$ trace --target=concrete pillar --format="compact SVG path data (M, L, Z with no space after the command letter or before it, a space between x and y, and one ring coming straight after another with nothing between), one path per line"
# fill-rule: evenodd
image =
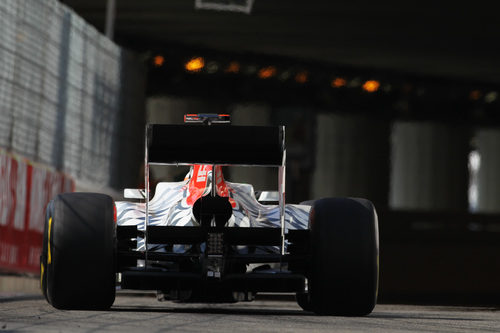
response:
M274 191L278 189L277 185L278 173L276 168L260 168L254 167L250 168L246 167L230 167L228 177L228 181L247 183L254 185L254 190L270 190ZM234 125L261 126L271 125L271 110L270 106L263 104L238 104L232 106L230 111L232 123Z
M475 138L475 145L480 157L480 163L477 175L477 191L478 189L477 206L476 211L482 213L500 213L500 129L484 129L478 131Z
M398 122L393 125L392 138L390 205L392 209L426 210L453 211L466 211L468 207L468 160L470 136L467 128L462 126L432 123Z
M317 114L316 164L313 176L312 198L331 197L363 197L369 199L379 208L387 207L388 196L389 164L389 125L386 121L358 116L352 116L328 114Z

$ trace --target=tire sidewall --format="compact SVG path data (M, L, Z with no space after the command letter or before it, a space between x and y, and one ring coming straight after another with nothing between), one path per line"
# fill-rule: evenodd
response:
M315 201L310 216L311 242L311 265L309 273L309 291L313 309L316 313L331 315L365 315L371 312L376 303L378 284L378 224L376 212L371 202L365 199L345 198L328 198Z
M61 309L105 309L110 307L114 301L115 295L116 247L116 227L113 217L113 201L109 196L92 193L65 193L57 196L54 200L52 210L52 219L49 244L52 259L47 268L47 294L49 302L55 307Z

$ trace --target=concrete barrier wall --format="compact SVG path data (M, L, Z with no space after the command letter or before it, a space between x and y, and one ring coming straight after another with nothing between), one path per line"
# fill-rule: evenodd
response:
M87 191L101 191L109 193L110 189L136 185L143 154L145 69L138 56L117 46L57 0L1 0L0 5L0 189L0 270L12 272L33 273L37 271L46 202L58 193L73 190L76 186Z
M119 47L66 7L56 0L5 0L0 2L0 120L0 147L19 154L33 161L53 167L70 175L77 179L98 184L119 185L121 180L115 179L118 166L116 152L124 145L141 150L142 144L142 127L145 121L137 118L143 114L145 71L137 57Z

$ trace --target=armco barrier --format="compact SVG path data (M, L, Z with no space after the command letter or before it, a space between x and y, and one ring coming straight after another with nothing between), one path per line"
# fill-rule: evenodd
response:
M43 166L32 163L26 159L13 155L0 148L0 270L5 272L24 273L37 273L39 269L39 259L41 251L45 212L45 208L50 199L58 193L74 191L74 181L62 173L53 171Z

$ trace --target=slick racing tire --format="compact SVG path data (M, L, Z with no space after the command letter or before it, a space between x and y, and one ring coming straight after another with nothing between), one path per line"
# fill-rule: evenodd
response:
M305 305L319 315L363 316L372 312L377 300L379 268L378 222L376 212L372 203L366 199L343 198L326 198L315 201L310 216L311 249L312 255L311 265L308 279L309 303Z
M114 220L114 204L112 198L106 195L91 193L65 193L57 196L48 207L43 249L41 267L45 266L42 276L42 289L49 303L56 308L69 310L78 309L101 310L110 308L115 298L116 235L116 226Z

